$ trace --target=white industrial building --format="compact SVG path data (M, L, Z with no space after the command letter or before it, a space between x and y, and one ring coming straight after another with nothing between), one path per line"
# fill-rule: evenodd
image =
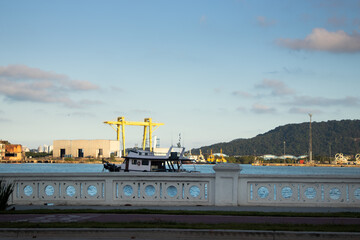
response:
M113 140L53 140L53 157L56 158L68 157L72 157L72 158L76 157L105 158L109 158L112 156L116 157L120 157L120 146L119 141Z

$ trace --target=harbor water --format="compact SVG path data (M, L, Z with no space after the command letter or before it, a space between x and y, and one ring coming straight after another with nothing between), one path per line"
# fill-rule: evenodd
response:
M360 175L360 168L356 167L352 168L346 167L308 167L286 166L257 166L242 164L240 174L250 174L273 175ZM107 172L104 169L102 164L67 164L45 163L35 163L13 164L2 163L0 166L0 178L2 173L54 173L69 172L67 173L76 172L80 173L91 172ZM213 164L206 164L202 165L184 165L183 168L190 171L198 171L202 173L214 173Z

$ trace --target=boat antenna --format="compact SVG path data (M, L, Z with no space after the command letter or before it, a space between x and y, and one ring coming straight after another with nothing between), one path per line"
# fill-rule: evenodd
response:
M178 146L180 149L181 145L181 133L179 133L179 140L177 144L177 148Z

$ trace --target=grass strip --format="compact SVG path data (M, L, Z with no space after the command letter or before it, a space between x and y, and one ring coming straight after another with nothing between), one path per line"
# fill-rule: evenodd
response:
M34 209L32 210L24 210L4 211L0 211L0 214L65 214L74 213L72 214L81 213L93 213L116 214L155 214L178 215L208 215L231 216L267 216L290 217L339 217L356 218L360 218L360 212L343 212L325 213L303 212L267 212L227 211L209 211L197 210L199 211L191 210L169 210L147 209L112 209L108 210L88 209Z
M214 229L237 230L250 230L285 231L308 231L331 232L360 232L360 229L358 225L337 225L327 224L321 225L299 224L251 224L247 223L243 224L230 223L224 224L206 224L202 223L192 224L168 222L137 222L121 223L111 222L107 223L91 222L51 223L42 223L20 222L15 223L7 222L1 223L1 228L148 228L157 229L161 228L174 229Z

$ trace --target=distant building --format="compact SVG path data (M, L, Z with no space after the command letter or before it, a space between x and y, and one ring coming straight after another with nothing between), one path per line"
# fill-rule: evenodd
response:
M214 153L213 155L217 157L221 157L221 156L225 157L229 157L230 156L222 153Z
M153 148L160 148L160 138L156 136L154 136L154 139Z
M283 155L278 157L281 159L297 159L297 157L292 155Z
M53 152L53 145L47 146L49 145L44 144L43 146L39 146L37 149L37 152L40 153L51 153L52 150Z
M5 144L1 143L0 144L0 160L3 160L5 157Z
M259 156L265 160L270 160L279 158L279 157L275 155L267 154L268 155Z
M24 152L30 152L30 149L28 147L24 146L22 148L23 153Z
M109 158L112 156L116 157L120 157L120 145L119 141L113 140L53 140L53 158L72 157L78 157L105 158Z
M268 154L267 155L259 156L265 160L282 159L290 159L295 160L307 158L307 155L303 155L298 157L291 155L285 155L279 156Z
M22 146L19 144L6 144L5 149L5 160L16 161L21 161L23 157L22 152Z
M38 146L37 152L39 153L43 152L43 147L42 146Z

